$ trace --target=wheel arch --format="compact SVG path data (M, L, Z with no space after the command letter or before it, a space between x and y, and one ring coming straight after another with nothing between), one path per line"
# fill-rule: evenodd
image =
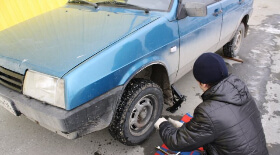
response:
M247 13L242 19L240 23L243 23L245 27L245 30L244 37L248 36L247 35L247 33L249 29L248 20L249 22L249 16Z
M172 103L168 103L172 101L172 98L173 100L171 86L167 68L164 63L160 62L152 62L142 67L132 74L129 79L125 82L121 95L122 95L127 86L132 79L139 78L147 79L152 81L159 85L163 92L165 103L169 104L173 104Z

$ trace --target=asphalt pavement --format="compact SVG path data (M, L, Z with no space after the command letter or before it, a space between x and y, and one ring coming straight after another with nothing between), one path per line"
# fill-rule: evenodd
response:
M267 146L271 155L280 155L280 61L280 3L276 0L255 0L253 18L249 21L250 27L248 36L244 40L241 50L236 57L242 59L243 63L225 59L230 73L235 75L242 79L247 85L251 93L255 99L262 116L262 121L266 137ZM162 142L156 130L149 139L149 140L138 146L125 146L112 138L107 129L93 133L75 140L68 140L34 123L23 116L19 117L14 116L1 107L0 110L0 154L7 155L47 155L51 154L56 155L102 155L119 154L130 155L135 154L140 155L145 154L147 155L154 154L156 150L155 147L162 144ZM178 119L188 112L192 114L194 109L201 101L200 95L203 93L198 86L191 71L174 84L187 98L180 109L174 114L164 111L163 115L172 117ZM216 52L221 54L221 51Z

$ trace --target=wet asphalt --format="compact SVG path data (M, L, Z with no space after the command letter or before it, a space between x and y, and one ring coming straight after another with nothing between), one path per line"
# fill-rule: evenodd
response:
M251 26L248 35L244 40L241 50L237 55L237 58L242 59L245 63L241 63L226 59L225 60L229 69L229 72L241 78L247 85L251 93L255 100L262 115L262 120L267 142L267 146L271 155L280 155L280 63L280 14L274 14L266 17L261 24ZM0 154L7 155L26 155L50 155L48 154L60 155L79 154L84 155L130 154L144 154L148 155L156 153L155 147L162 144L157 131L154 132L149 139L141 145L131 147L125 146L112 138L107 129L93 133L84 137L74 140L68 140L32 122L23 116L19 117L14 116L2 108L0 108ZM179 110L174 114L164 111L162 115L178 119L182 117L187 112L192 114L194 109L201 101L200 96L202 92L198 86L191 71L174 84L181 92L187 96L187 99ZM221 54L221 51L216 52Z

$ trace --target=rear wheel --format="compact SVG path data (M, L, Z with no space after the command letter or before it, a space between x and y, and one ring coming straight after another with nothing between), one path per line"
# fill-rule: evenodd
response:
M163 94L161 89L158 85L153 82L149 80L141 79L133 79L128 85L121 99L115 114L112 122L109 128L109 131L111 135L122 143L128 145L136 145L141 143L149 137L152 132L154 128L154 124L161 114L163 105Z
M224 56L232 58L235 57L240 50L245 33L245 27L243 23L241 23L238 28L237 31L234 36L232 40L225 45L224 44L223 50Z

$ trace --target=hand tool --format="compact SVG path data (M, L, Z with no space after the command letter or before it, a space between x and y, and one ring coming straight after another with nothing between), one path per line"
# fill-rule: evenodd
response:
M160 148L162 147L158 146L155 148L157 149L163 153L169 155L180 155L180 152L176 152L178 153L168 150L166 151Z

